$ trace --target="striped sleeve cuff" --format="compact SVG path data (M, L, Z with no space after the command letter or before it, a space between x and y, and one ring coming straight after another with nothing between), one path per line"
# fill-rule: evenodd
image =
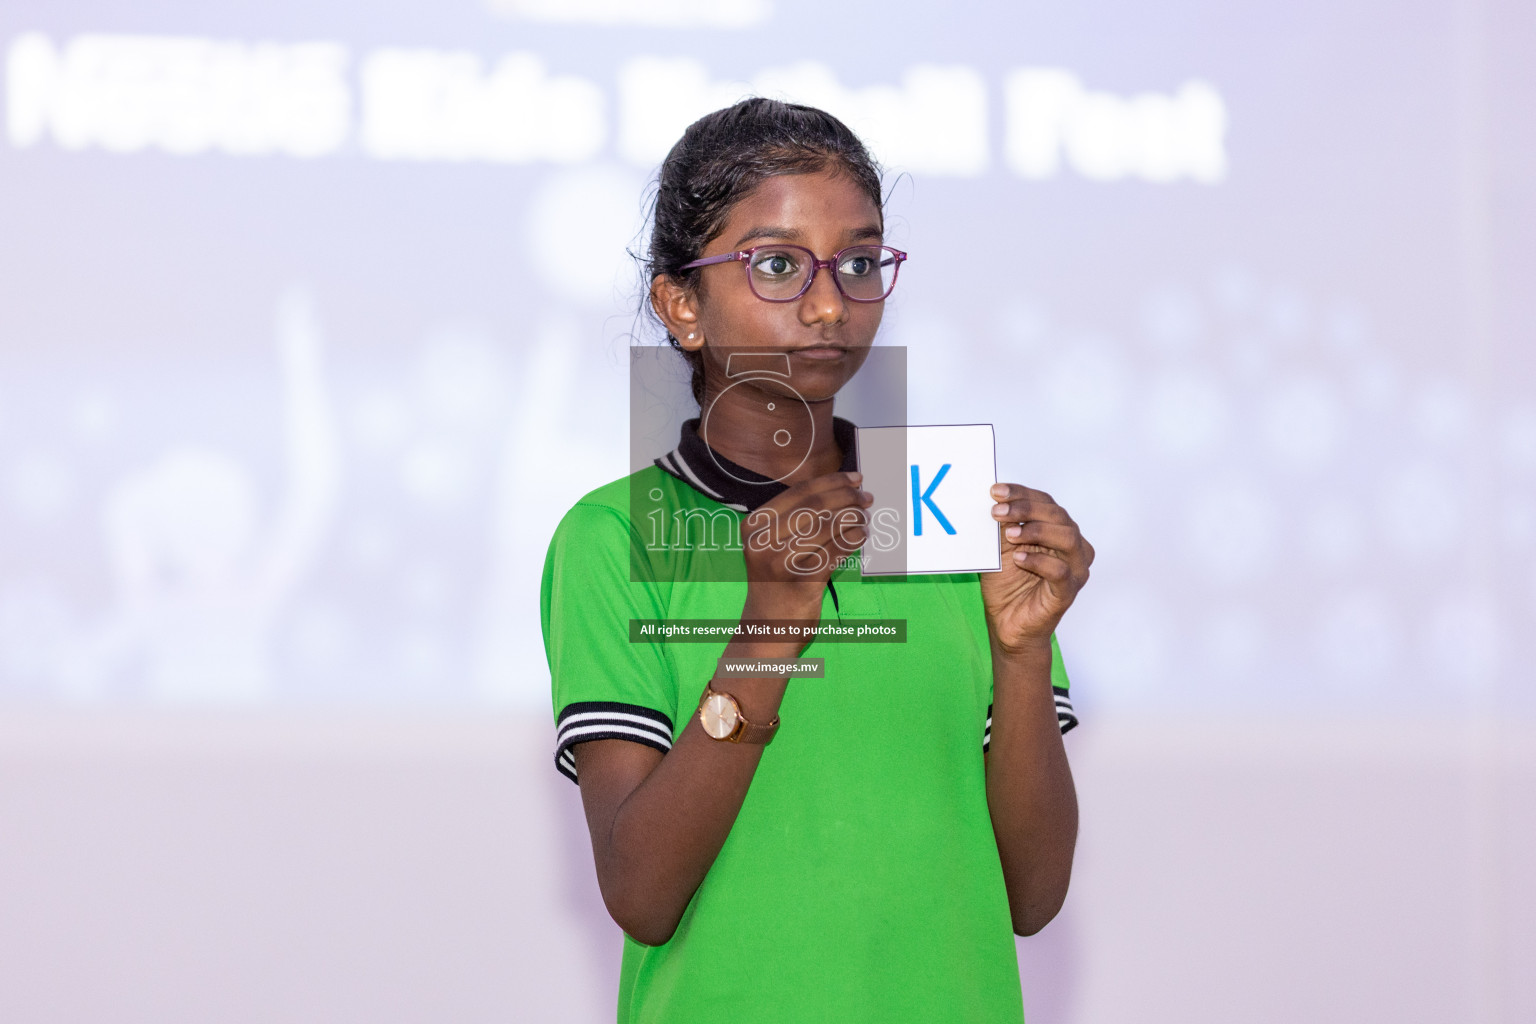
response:
M1061 689L1054 689L1054 698L1060 731L1064 734L1078 725L1079 721L1069 698L1068 691Z
M1067 691L1062 689L1053 689L1057 718L1060 731L1064 734L1079 724ZM993 707L989 704L984 726L983 751L988 752L990 745Z
M555 763L557 770L574 782L578 782L575 760L571 748L577 743L600 739L622 739L643 744L665 753L671 749L673 732L671 719L662 712L636 705L614 702L577 702L567 705L557 716Z

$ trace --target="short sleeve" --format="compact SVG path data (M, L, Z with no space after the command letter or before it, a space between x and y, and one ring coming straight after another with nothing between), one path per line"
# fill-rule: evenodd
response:
M556 719L555 760L557 771L578 782L572 746L583 741L616 738L641 743L663 752L671 749L676 711L672 672L659 644L630 642L629 620L665 617L655 581L632 581L630 571L630 528L627 520L616 508L579 503L563 518L552 539L545 562L541 590L541 624L552 683L553 706Z
M1053 632L1051 639L1052 651L1051 678L1056 711L1060 730L1064 734L1078 725L1079 721L1070 699L1069 688L1070 684L1058 642Z
M1057 718L1060 731L1064 734L1078 725L1079 721L1070 699L1069 688L1069 680L1056 636L1052 633L1051 642L1052 657L1050 673ZM984 728L983 751L989 751L992 721L992 706L988 705Z

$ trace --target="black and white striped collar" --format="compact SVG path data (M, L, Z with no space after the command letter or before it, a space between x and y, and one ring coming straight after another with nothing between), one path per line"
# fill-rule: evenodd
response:
M679 446L654 462L658 467L710 498L739 512L751 511L786 490L788 486L734 463L708 447L698 435L699 418L694 418L681 425ZM843 455L840 471L849 472L857 469L855 426L848 421L833 416L833 435Z

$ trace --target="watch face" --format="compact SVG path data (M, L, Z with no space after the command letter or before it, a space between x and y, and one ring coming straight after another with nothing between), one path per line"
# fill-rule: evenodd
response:
M702 703L700 713L701 722L707 734L718 741L728 738L736 727L739 720L739 711L734 699L727 695L713 692Z

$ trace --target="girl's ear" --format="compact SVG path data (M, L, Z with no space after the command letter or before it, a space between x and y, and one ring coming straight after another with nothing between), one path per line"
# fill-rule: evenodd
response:
M671 276L663 274L654 278L651 286L650 299L653 309L668 331L684 350L697 351L703 347L704 339L698 325L698 314L695 294Z

